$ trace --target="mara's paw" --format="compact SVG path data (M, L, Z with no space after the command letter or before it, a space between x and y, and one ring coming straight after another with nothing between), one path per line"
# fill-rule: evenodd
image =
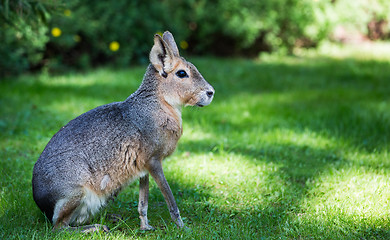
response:
M155 228L148 224L142 224L140 228L140 230L145 231L151 231L155 230Z

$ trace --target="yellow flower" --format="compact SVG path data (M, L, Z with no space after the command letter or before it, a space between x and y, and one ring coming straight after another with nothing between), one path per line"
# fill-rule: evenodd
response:
M71 15L71 10L70 9L66 9L65 11L64 9L64 15L68 17Z
M52 28L51 32L52 36L57 37L59 37L62 33L61 29L57 28L59 27L56 27Z
M163 36L163 34L164 33L160 32L155 33L161 36Z
M184 40L180 42L180 47L185 50L186 49L187 49L189 45L187 41Z
M120 44L116 41L112 41L109 45L109 49L114 52L117 51L118 51L119 47L120 49Z

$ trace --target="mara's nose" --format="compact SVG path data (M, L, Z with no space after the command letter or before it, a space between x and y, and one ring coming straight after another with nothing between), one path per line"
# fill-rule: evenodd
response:
M214 95L214 91L207 91L206 93L209 98L210 98Z

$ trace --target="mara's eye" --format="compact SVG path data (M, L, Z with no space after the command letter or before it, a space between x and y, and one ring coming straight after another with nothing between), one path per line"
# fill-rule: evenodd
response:
M187 75L186 71L182 70L180 70L176 72L176 74L179 78L183 78L188 77L188 73Z

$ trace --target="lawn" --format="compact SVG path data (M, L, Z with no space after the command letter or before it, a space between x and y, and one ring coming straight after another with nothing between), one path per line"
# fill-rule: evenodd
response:
M164 169L176 199L184 221L190 230L178 230L171 220L164 200L155 183L151 180L149 214L150 222L157 230L149 232L140 231L137 209L138 185L136 181L126 189L95 218L92 223L106 223L112 230L110 234L98 233L86 235L80 233L52 232L50 223L46 221L32 199L31 182L33 165L52 136L71 119L99 105L122 100L136 90L141 81L146 66L135 66L125 70L102 68L82 73L71 73L54 77L47 74L29 75L0 81L0 239L259 239L390 239L390 44L378 43L356 46L325 45L315 51L301 51L290 57L263 55L256 60L241 59L189 58L217 91L212 105L202 108L183 108L184 134L175 153L164 162ZM104 219L108 213L119 213L125 218L122 222L113 224Z

